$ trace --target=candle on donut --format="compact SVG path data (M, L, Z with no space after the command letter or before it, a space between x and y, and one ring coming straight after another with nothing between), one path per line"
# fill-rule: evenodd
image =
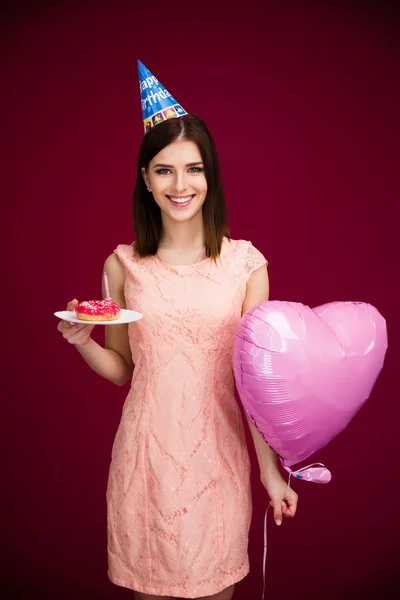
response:
M103 276L105 289L106 295L106 300L110 300L111 299L109 293L108 280L106 272L104 270Z

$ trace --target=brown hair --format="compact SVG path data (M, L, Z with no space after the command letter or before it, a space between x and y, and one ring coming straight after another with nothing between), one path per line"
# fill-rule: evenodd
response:
M134 229L136 238L135 249L140 257L157 254L162 229L161 212L150 191L148 192L141 172L142 168L147 169L150 161L165 147L173 142L178 138L193 141L199 149L203 161L207 186L207 195L202 208L205 238L206 256L215 259L220 255L223 237L230 238L230 234L219 160L214 141L207 127L201 118L192 114L188 114L181 117L169 119L155 126L145 134L140 147L138 159L136 181L133 197L133 211Z

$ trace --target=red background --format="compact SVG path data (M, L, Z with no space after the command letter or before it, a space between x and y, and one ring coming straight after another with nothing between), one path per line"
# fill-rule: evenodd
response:
M389 3L281 3L279 10L267 2L220 6L216 3L82 2L12 2L1 16L2 136L3 295L12 302L12 314L3 325L3 478L2 595L8 599L132 598L132 592L112 585L107 579L105 490L112 445L127 388L119 388L93 374L57 331L54 310L62 310L71 297L99 296L103 261L118 243L132 242L131 202L137 152L143 134L136 67L138 57L187 110L202 115L214 135L221 159L233 238L250 239L270 260L271 298L300 301L312 306L335 300L362 300L374 304L388 320L390 348L384 369L369 400L343 434L312 458L328 465L334 477L327 487L295 482L300 499L298 516L278 529L270 520L267 568L267 599L394 598L399 589L395 574L399 556L398 478L398 409L396 340L400 334L397 310L399 228L396 213L399 196L399 28L396 14ZM267 499L259 480L252 445L254 513L250 539L251 574L237 586L235 599L262 598L263 515Z

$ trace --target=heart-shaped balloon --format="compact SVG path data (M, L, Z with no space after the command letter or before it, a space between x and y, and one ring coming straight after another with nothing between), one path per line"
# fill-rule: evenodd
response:
M289 467L304 460L323 447L344 429L369 396L382 367L387 347L386 322L376 308L369 304L359 302L333 302L312 309L300 303L270 301L257 304L243 316L235 336L233 363L236 386L245 410L261 435L280 457L284 467L295 476L311 481L327 482L331 474L325 469L304 468L294 473Z

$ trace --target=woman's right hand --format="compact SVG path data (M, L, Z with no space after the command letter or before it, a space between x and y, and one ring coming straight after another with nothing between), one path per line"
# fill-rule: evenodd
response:
M90 336L95 325L89 325L82 321L82 324L72 323L65 320L61 320L57 328L68 342L76 346L84 346L91 339ZM69 311L74 311L78 303L78 299L74 299L68 303L66 310Z

